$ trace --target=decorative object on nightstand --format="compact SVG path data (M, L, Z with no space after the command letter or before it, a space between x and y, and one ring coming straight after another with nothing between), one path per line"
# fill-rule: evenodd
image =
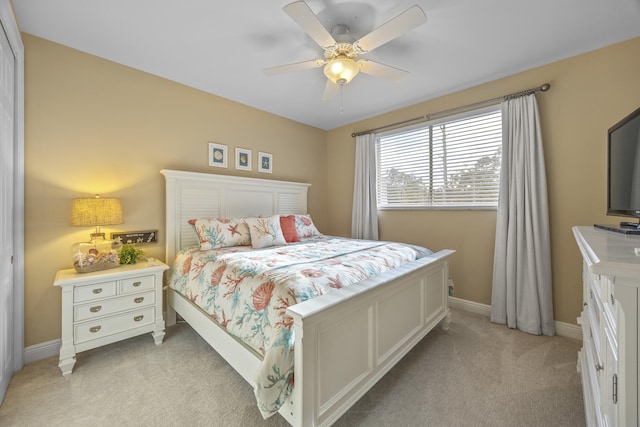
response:
M91 234L91 241L78 243L72 246L72 254L75 270L80 273L91 272L118 267L120 263L117 251L118 244L114 241L105 239L105 234L100 231L100 226L120 224L124 223L121 205L119 199L111 198L102 198L98 194L91 198L81 198L73 199L71 213L70 225L78 227L96 227L95 232Z
M161 345L165 332L165 325L163 317L163 273L170 267L157 260L151 259L132 265L122 265L115 269L84 274L79 274L73 269L60 270L56 275L54 285L62 288L62 341L60 349L59 366L63 375L70 375L76 362L76 353L91 349L150 332L156 345Z
M143 250L136 248L134 244L123 244L119 251L120 264L136 264L137 260L144 254Z

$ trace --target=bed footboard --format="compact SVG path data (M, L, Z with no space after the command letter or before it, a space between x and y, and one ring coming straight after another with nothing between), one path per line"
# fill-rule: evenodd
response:
M289 404L292 409L285 416L294 426L331 425L343 414L430 331L442 320L446 330L451 319L448 306L448 258L454 251L444 250L394 270L337 291L290 307L287 312L294 318L295 338L295 386Z

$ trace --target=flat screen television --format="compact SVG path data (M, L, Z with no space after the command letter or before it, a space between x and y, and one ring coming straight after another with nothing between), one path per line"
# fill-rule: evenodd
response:
M608 130L608 173L607 196L607 215L638 218L638 222L621 222L619 230L615 225L608 229L624 232L625 227L637 228L640 223L640 107Z

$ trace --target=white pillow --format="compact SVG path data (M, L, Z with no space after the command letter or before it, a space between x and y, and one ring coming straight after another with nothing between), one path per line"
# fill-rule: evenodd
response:
M275 215L270 217L258 218L245 218L245 222L248 226L251 238L251 244L253 248L261 248L287 244L281 229L279 215Z
M194 228L199 240L201 251L225 247L250 245L250 235L246 223L240 219L214 218L200 218L198 219L192 219L188 221Z
M317 229L314 224L312 220L310 215L306 214L296 214L295 217L296 227L298 234L300 238L305 238L322 235Z

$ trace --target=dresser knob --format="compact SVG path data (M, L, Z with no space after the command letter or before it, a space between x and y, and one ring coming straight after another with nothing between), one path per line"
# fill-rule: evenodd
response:
M93 293L96 294L100 294L102 292L102 288L95 288L97 289L93 289Z
M99 331L100 331L101 327L102 326L95 326L93 327L89 328L90 332L95 333Z
M139 315L139 316L134 317L134 321L138 322L142 320L144 316L143 315Z
M134 287L139 287L141 284L141 282L139 281L135 282L133 284Z
M90 310L93 313L95 313L100 311L102 307L100 306L93 306L95 307L91 307Z
M139 298L135 298L134 301L136 303L141 303L144 299L144 297L137 297Z
M597 363L595 366L596 371L599 371L604 369L604 366L601 364Z

